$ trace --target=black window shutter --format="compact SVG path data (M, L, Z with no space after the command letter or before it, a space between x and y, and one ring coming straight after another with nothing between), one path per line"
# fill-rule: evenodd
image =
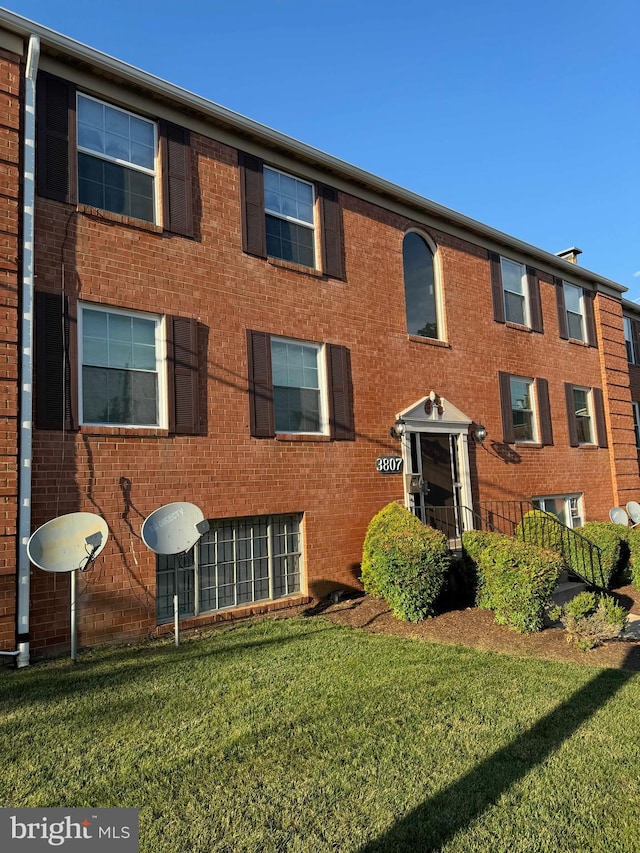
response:
M513 427L513 416L511 396L510 373L499 372L500 401L503 427L503 441L506 443L515 443L515 435Z
M539 280L537 272L534 268L527 266L526 270L527 276L529 311L530 326L533 331L542 333L544 330L541 304Z
M592 390L592 397L597 437L598 446L602 448L607 448L608 444L604 408L603 391L599 388L594 387Z
M631 339L632 359L632 363L636 364L640 363L640 324L635 320L631 320Z
M194 318L167 317L167 344L169 363L168 383L169 387L169 431L176 434L195 435L200 434L200 381L198 339L198 323Z
M321 236L323 257L323 271L326 275L340 279L344 279L344 248L342 214L338 191L332 187L322 184L318 184L317 189L320 206Z
M260 438L271 438L275 436L275 429L272 374L271 361L271 339L268 333L247 330L248 372L248 382L250 417L250 431L252 436Z
M266 247L264 195L263 161L244 152L238 151L239 160L241 193L243 251L262 258L266 258Z
M327 348L327 364L329 381L330 421L330 427L331 439L355 441L352 382L350 353L348 348L341 346L329 344Z
M576 421L575 416L575 404L573 392L574 386L568 383L565 383L565 392L570 446L575 447L579 446Z
M563 282L562 278L554 277L554 282L556 290L556 296L559 330L559 334L562 339L569 339L566 312L566 307L564 297Z
M586 340L590 347L597 347L597 339L594 314L594 294L590 291L583 290L583 303L585 311L585 318Z
M553 445L553 436L548 387L548 380L541 378L536 378L535 382L536 384L539 423L540 431L540 441L542 445L547 446Z
M169 232L193 238L194 231L193 222L190 133L186 128L161 120L159 127L161 142L163 177L163 228Z
M75 85L45 72L40 72L38 79L37 104L37 191L40 196L63 202L76 203L76 164Z
M75 341L76 327L71 322L68 299L58 294L35 292L35 377L36 381L35 410L35 424L38 429L61 430L71 430L77 428L76 404L77 396L77 365Z
M495 322L505 323L504 299L500 260L500 256L493 252L489 252L490 270L494 317Z

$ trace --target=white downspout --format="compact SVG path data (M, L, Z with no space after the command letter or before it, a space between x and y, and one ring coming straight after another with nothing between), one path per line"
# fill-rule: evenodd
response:
M25 81L24 150L23 192L22 303L21 370L19 459L18 524L17 622L17 667L29 666L30 562L27 553L27 544L31 530L31 501L32 479L31 469L33 401L32 391L33 379L33 332L34 286L35 143L36 81L40 51L40 39L32 34L29 39Z

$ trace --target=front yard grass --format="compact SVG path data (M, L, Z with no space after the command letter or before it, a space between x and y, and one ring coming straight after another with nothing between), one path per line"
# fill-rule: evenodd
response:
M637 718L640 701L640 675L496 654L366 633L317 618L258 621L227 627L175 647L168 642L132 647L103 649L82 654L75 666L65 659L0 674L1 806L126 806L140 808L140 851L194 853L209 851L341 851L565 851L634 851L640 849L640 751Z

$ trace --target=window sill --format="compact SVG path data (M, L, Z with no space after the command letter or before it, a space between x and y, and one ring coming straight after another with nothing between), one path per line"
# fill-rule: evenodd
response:
M529 333L533 333L533 329L531 327L517 323L509 321L505 321L505 327L518 331Z
M513 445L519 449L528 449L539 450L545 447L542 443L533 441L516 441Z
M77 204L77 211L93 218L99 219L158 234L162 234L163 230L162 226L143 220L123 215L82 204Z
M324 276L322 271L320 270L270 256L268 256L267 261L270 265L300 273L316 278L323 278Z
M578 444L575 449L582 450L591 451L600 450L599 445L592 443ZM607 449L606 447L602 449Z
M331 442L331 436L323 434L281 433L276 433L275 438L277 441L298 442Z
M583 340L574 339L572 338L568 338L568 343L574 345L576 345L582 347L589 348L589 343Z
M448 341L409 334L407 337L410 342L412 342L434 346L442 348L446 348L451 349L451 345Z
M113 436L121 436L141 438L151 437L158 438L168 438L170 434L167 428L153 427L139 427L131 426L123 427L104 425L105 426L98 425L82 424L77 431L82 435Z

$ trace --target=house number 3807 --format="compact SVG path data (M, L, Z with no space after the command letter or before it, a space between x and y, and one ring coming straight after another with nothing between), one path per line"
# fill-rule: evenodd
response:
M401 473L403 468L403 460L401 457L391 456L381 456L376 459L376 470L380 473L386 474Z

